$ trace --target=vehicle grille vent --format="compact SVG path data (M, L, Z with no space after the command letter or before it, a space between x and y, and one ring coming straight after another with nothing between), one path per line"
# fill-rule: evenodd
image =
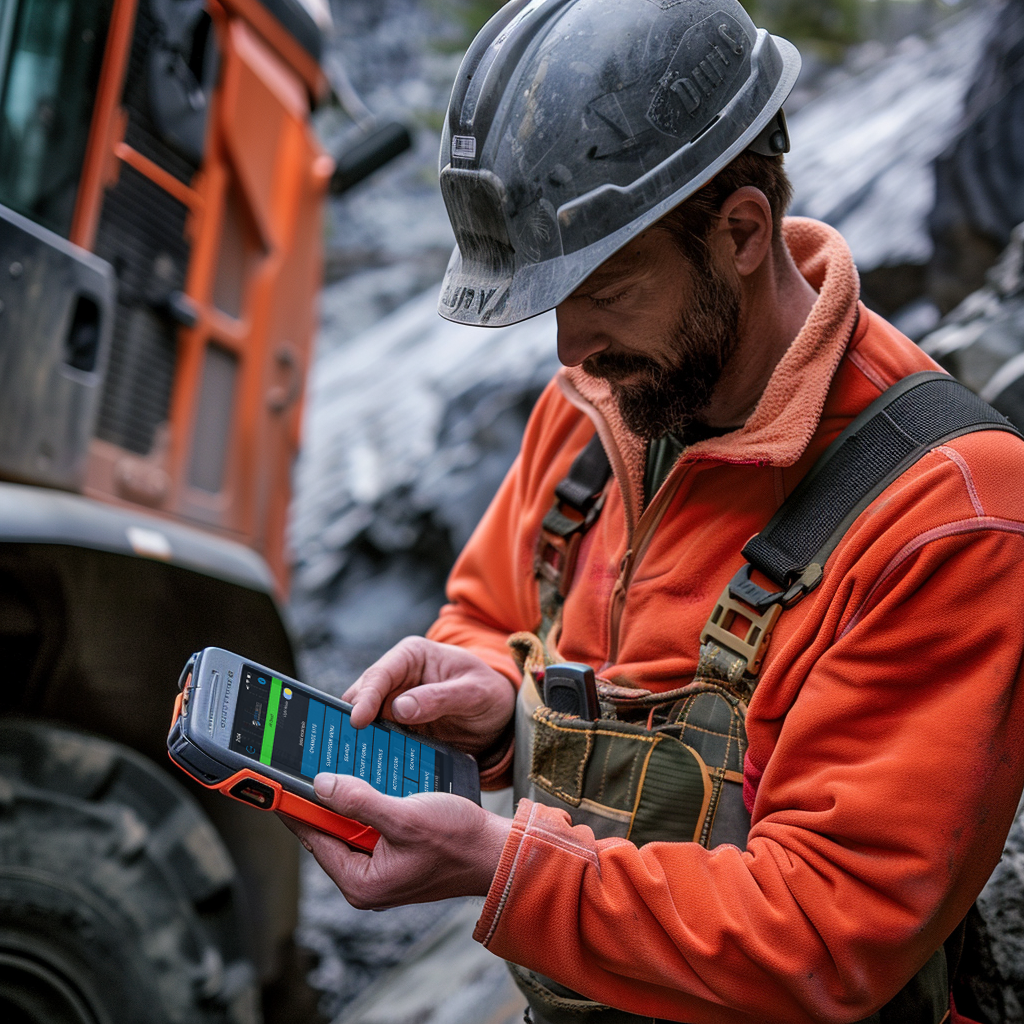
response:
M151 53L160 40L162 31L159 24L150 11L150 0L141 0L138 9L132 47L124 87L122 102L129 118L124 141L135 150L150 159L184 183L189 183L199 166L170 146L160 136L151 114L148 91L148 67Z
M171 292L183 290L190 248L184 236L188 208L126 164L121 166L118 183L107 192L94 251L113 265L119 283L117 315L96 436L139 454L150 453L157 427L167 419L175 367L178 327L167 309Z

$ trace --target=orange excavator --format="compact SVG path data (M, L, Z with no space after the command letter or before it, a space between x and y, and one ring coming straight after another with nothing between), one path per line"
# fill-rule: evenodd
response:
M0 0L0 1020L24 1022L258 1022L261 988L280 975L297 918L298 846L275 819L170 777L164 744L179 668L196 648L217 644L294 675L294 654L282 613L288 578L285 529L321 275L322 210L327 193L352 185L410 144L401 125L372 126L337 160L323 150L310 125L312 111L337 99L322 66L324 0Z

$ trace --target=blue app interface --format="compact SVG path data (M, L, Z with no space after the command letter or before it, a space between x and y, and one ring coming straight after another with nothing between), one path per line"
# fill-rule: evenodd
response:
M243 670L230 747L275 768L310 780L321 771L352 775L366 780L380 792L394 796L406 796L420 792L452 792L453 758L419 740L403 736L376 723L358 730L353 727L347 712L248 664Z

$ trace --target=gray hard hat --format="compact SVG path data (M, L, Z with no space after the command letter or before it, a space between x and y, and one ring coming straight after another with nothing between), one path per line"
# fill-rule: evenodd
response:
M450 321L497 327L523 320L555 307L612 254L708 182L746 148L774 156L790 148L782 107L798 76L801 58L792 43L755 27L738 0L512 0L489 21L470 46L456 78L441 142L440 186L457 241L442 286L438 312Z

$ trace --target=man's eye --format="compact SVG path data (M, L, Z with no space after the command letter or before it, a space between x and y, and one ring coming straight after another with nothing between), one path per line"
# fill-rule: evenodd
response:
M631 289L627 288L620 292L610 296L597 298L599 297L590 296L591 302L596 306L600 308L606 307L616 303L629 294Z

